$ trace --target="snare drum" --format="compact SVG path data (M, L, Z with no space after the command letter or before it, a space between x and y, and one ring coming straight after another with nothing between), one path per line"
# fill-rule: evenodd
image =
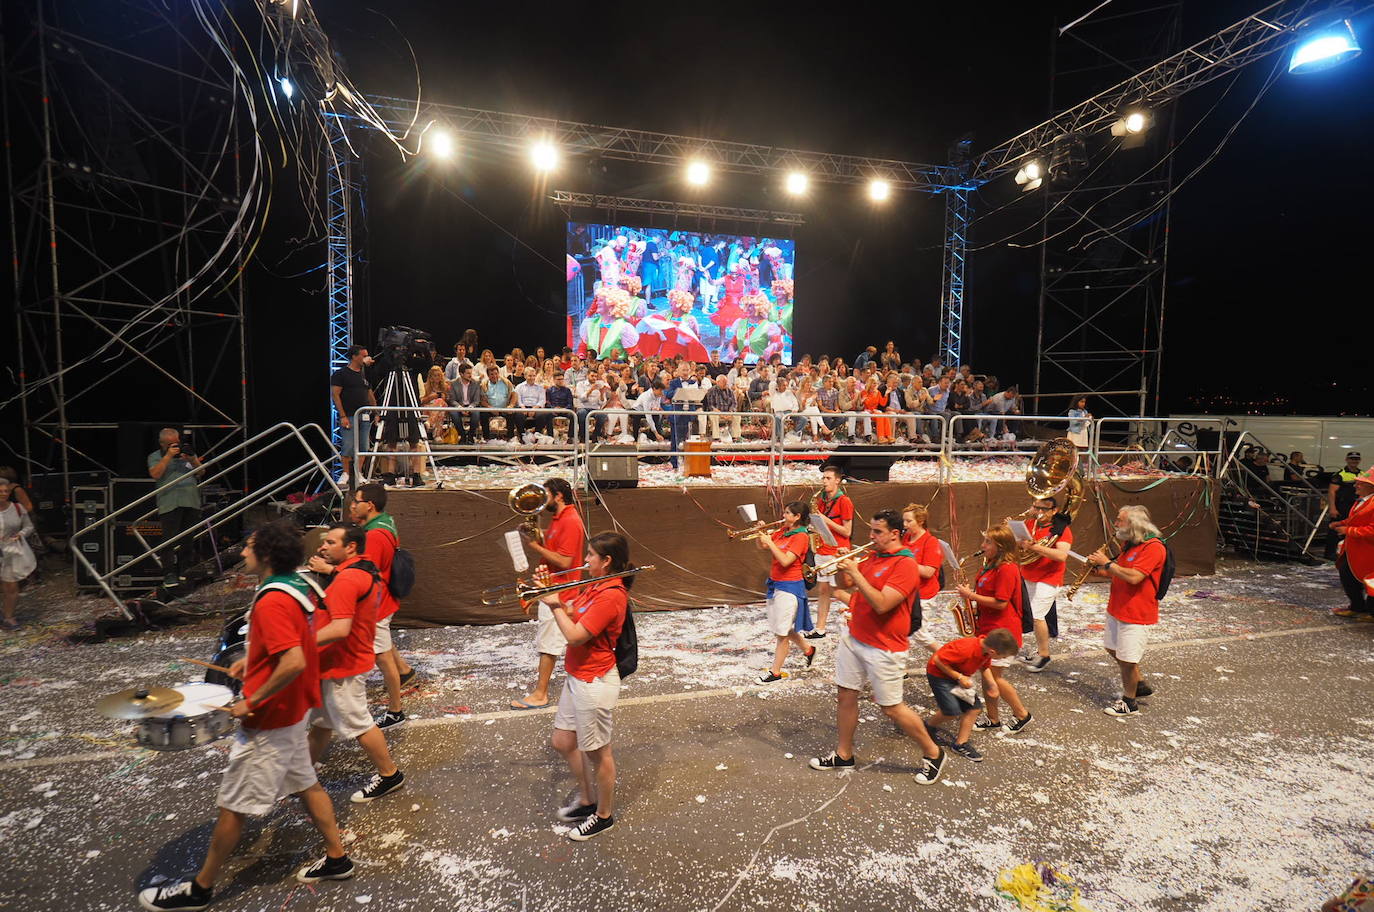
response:
M233 692L227 687L209 683L189 683L173 688L183 696L183 702L165 715L148 717L141 721L135 732L138 744L143 747L160 751L177 751L204 745L230 734L235 726L235 721L228 713L209 708L215 706L226 706L233 698Z

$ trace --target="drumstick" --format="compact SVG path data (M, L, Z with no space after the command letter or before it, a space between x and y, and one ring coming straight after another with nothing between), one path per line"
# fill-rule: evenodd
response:
M229 668L193 658L179 658L175 661L186 662L202 666L212 670L232 675Z

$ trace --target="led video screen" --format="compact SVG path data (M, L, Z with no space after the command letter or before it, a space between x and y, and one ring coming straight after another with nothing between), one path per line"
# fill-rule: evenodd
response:
M598 358L619 358L635 351L645 356L681 356L704 362L718 349L724 362L741 356L748 364L780 355L783 363L792 364L795 244L791 239L643 228L622 225L568 222L567 230L567 344L577 352Z

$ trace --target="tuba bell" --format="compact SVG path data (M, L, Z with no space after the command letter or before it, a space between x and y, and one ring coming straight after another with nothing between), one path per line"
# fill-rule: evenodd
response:
M546 487L537 483L527 483L511 490L508 495L508 505L512 512L525 518L520 524L521 532L534 543L543 543L543 534L538 525L537 515L544 510L550 498Z
M1085 487L1082 477L1078 471L1078 448L1070 438L1061 437L1046 442L1040 446L1027 467L1025 484L1030 497L1037 499L1055 498L1060 501L1056 516L1061 517L1066 524L1072 524L1083 503ZM1038 559L1034 553L1019 549L1010 558L1018 564L1026 564ZM1060 536L1053 533L1040 543L1051 548Z

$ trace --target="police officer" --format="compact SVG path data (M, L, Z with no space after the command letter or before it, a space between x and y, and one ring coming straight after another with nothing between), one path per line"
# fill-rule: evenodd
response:
M1357 498L1354 486L1354 481L1361 471L1361 453L1352 451L1346 454L1345 463L1342 468L1331 475L1328 493L1328 507L1329 521L1333 523L1345 520ZM1328 530L1325 549L1325 557L1333 561L1336 557L1337 545L1340 535Z

